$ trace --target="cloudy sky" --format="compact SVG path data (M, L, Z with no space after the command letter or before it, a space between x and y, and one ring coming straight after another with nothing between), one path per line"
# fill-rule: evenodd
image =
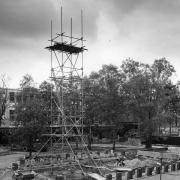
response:
M50 34L50 21L53 20L53 30L54 34L60 30L60 6L63 6L63 17L64 31L69 32L70 17L73 17L73 34L79 36L80 34L80 12L83 8L84 16L84 34L88 50L85 54L85 74L89 74L92 71L96 71L101 68L102 64L114 64L119 66L123 60L129 57L142 62L151 64L154 60L165 56L174 66L177 72L174 78L180 80L180 50L180 0L91 0L4 0L0 0L0 74L6 73L9 78L9 87L18 87L20 79L27 73L31 74L37 83L49 78L50 72L50 53L43 48L49 44Z

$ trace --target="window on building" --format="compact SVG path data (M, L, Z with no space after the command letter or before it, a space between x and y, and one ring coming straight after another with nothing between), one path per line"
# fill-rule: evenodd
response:
M9 94L9 98L10 102L15 102L15 92L10 92Z
M18 103L22 102L22 95L18 94L17 93L16 100L17 104Z
M10 120L10 121L14 121L15 119L15 110L9 110Z

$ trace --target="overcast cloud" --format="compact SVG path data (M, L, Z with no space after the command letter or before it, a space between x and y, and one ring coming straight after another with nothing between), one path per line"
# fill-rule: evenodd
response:
M22 76L27 73L32 74L34 78L38 83L49 77L50 71L49 53L43 48L48 45L48 40L50 36L50 21L53 20L53 30L54 34L60 30L60 6L63 5L63 31L69 34L70 28L70 18L73 17L73 34L80 37L80 12L83 8L84 16L84 33L87 40L87 44L88 51L85 55L85 73L87 74L94 70L100 69L103 64L114 64L118 66L126 58L130 57L143 62L152 63L155 58L165 57L175 66L177 73L176 79L180 77L180 61L178 61L180 54L179 48L180 46L180 25L179 21L180 17L180 0L169 0L63 0L32 0L28 1L22 0L0 0L0 73L5 73L12 79L9 83L11 87L17 87Z

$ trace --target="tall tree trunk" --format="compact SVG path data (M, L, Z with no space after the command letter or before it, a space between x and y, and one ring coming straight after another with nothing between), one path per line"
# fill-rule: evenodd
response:
M148 116L149 126L151 127L148 127L146 137L146 148L152 148L152 124L153 126L151 116L151 112L149 112L148 114L149 118Z
M152 133L150 132L148 132L146 138L146 145L145 143L146 147L147 148L149 148L147 149L152 148Z
M0 116L0 126L1 128L2 121L3 119L1 115Z
M29 157L31 158L32 157L33 143L33 139L32 135L29 135L28 140L28 145Z
M170 130L169 128L170 131L169 132L171 137L172 131L172 123L170 121Z
M141 130L140 123L140 119L138 117L138 136L141 137Z
M176 128L177 126L177 119L178 121L177 117L177 113L176 112L175 120Z
M158 129L159 133L158 131L159 136L161 136L161 128L160 123Z
M116 145L115 147L116 143L116 138L115 133L116 135L115 130L113 130L113 139L112 137L113 144L112 149L115 150L116 149Z
M115 151L116 147L116 142L114 138L113 143L113 149L112 147L113 151Z

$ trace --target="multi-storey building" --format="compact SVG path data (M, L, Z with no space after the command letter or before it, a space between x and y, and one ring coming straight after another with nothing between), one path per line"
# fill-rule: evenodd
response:
M1 127L14 127L14 121L16 117L16 113L15 111L16 105L20 102L25 102L39 97L40 93L42 93L41 95L44 96L48 96L51 94L45 93L44 95L39 89L31 87L27 87L22 90L23 89L10 89L0 88L0 108L3 109L3 103L2 103L5 99L5 106L4 108L5 110L3 114L3 119L1 122ZM53 104L53 117L52 117L54 124L57 124L58 120L58 117L56 112L56 107L54 107L55 106L53 102ZM47 98L47 102L48 101L48 97L47 97L43 97L46 99ZM0 111L1 113L1 109Z
M15 106L17 102L17 95L19 91L20 93L20 90L18 89L1 89L2 92L3 90L3 97L1 98L5 98L5 111L4 113L2 122L1 127L9 127L13 126L14 122L15 114Z

